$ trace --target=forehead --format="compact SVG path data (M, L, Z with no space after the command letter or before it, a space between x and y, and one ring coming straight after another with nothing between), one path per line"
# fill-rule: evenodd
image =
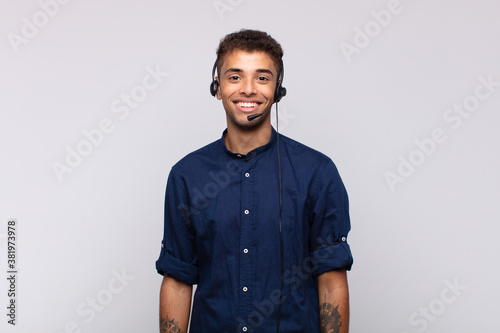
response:
M259 51L255 51L251 52L240 50L236 50L224 56L223 62L221 68L222 72L230 68L236 68L245 71L254 71L260 69L266 69L270 70L274 73L278 72L277 71L276 65L270 56L265 52Z

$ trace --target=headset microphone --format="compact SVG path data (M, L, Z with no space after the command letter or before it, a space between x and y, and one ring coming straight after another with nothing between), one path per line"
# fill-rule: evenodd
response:
M251 121L265 114L270 110L271 110L272 105L270 105L266 110L260 113L252 115L247 116L247 120L250 121Z

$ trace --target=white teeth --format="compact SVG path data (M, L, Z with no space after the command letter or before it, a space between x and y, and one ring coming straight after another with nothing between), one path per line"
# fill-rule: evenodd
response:
M241 107L254 107L258 106L258 103L252 102L238 102L237 105Z

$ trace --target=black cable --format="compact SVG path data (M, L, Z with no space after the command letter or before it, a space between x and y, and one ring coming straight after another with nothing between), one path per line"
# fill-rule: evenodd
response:
M282 223L282 185L281 172L280 149L279 135L278 112L278 103L276 103L276 118L277 140L277 147L279 175L279 222L280 244L281 271L280 297L279 300L277 322L277 333L279 333L280 322L281 308L283 290L284 278L284 265L283 246Z

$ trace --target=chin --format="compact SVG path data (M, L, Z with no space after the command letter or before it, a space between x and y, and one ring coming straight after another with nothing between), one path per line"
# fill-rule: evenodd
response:
M270 113L267 113L267 114L254 119L250 121L247 120L247 114L243 117L237 117L236 118L234 114L228 114L228 120L236 127L237 127L242 130L252 130L260 127L264 124L265 124L268 118Z

